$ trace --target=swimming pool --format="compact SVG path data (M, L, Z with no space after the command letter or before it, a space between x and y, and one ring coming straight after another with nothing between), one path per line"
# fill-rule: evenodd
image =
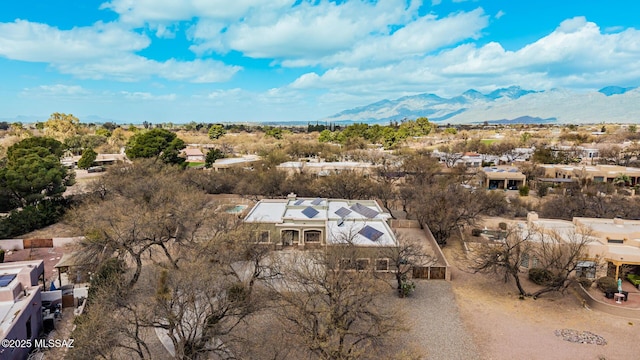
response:
M234 214L238 214L243 212L248 206L246 205L227 205L224 207L224 211L227 213Z

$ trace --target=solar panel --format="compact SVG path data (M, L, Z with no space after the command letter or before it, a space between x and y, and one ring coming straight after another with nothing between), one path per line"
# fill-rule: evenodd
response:
M313 218L315 216L320 212L318 211L312 207L308 207L303 210L302 211L303 214L309 218Z
M317 205L321 204L322 200L321 198L317 198L315 199L310 203L313 205Z
M304 201L304 199L300 199L296 201L295 201L294 205L301 205Z
M335 211L335 214L343 218L350 214L352 211L344 207L342 207Z
M385 234L368 225L367 225L359 231L359 234L363 235L363 236L372 241L375 241L383 235Z
M0 287L5 287L7 286L16 278L16 274L6 274L4 275L0 275Z
M349 208L359 214L368 218L374 218L379 214L378 212L367 207L359 203L356 203Z

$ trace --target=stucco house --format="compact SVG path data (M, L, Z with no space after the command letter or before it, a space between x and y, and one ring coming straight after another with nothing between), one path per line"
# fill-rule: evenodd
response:
M362 255L358 260L358 267L372 266L377 271L389 271L389 260L380 255L385 248L396 247L398 242L394 233L387 222L392 216L387 213L373 200L354 200L315 198L299 198L294 194L290 194L287 199L265 199L257 203L244 219L245 223L256 224L255 241L279 249L291 248L304 249L339 249L340 246L349 244L357 247Z
M588 254L580 265L579 271L584 273L589 279L607 275L616 278L620 276L622 265L627 266L640 275L640 220L590 218L576 217L571 221L552 219L540 219L536 213L530 213L527 218L528 223L543 229L551 229L562 232L582 232L588 234L591 240L587 247ZM603 262L606 266L602 269L596 266Z
M515 167L505 166L497 166L495 167L483 167L478 173L481 185L486 188L493 189L518 189L522 186L526 185L526 176L520 170Z
M25 261L4 263L0 264L0 340L30 340L32 344L34 339L38 338L43 325L42 304L41 287L44 283L44 263L41 259L36 261ZM31 349L18 347L0 347L0 359L26 359Z

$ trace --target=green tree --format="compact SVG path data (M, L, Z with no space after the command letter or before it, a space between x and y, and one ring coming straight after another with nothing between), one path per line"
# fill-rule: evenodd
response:
M79 160L78 163L78 167L81 169L87 169L92 166L97 157L97 154L91 147L83 152L82 156Z
M223 152L221 150L217 149L212 149L207 152L207 154L205 160L205 167L207 168L211 168L212 164L218 159L224 158L225 156Z
M66 185L70 185L73 180L73 174L67 172L66 168L60 163L60 156L62 145L59 141L48 138L28 138L10 147L7 152L7 161L6 166L0 169L0 185L8 190L12 195L22 206L35 205L45 198L60 196L66 189Z
M218 139L225 135L226 131L223 125L218 124L214 124L209 128L208 133L209 138L213 140Z
M44 123L45 133L46 135L54 138L57 140L62 141L67 138L72 136L77 135L80 126L80 122L78 118L71 114L59 113L55 113L51 114L50 118Z
M178 138L176 134L167 130L159 128L156 128L151 130L137 133L127 142L125 153L130 159L145 158L152 158L159 159L166 163L182 164L185 159L178 156L180 151L186 147L184 141Z
M265 128L265 135L269 137L272 137L276 139L282 139L283 132L281 128L275 127L269 127Z

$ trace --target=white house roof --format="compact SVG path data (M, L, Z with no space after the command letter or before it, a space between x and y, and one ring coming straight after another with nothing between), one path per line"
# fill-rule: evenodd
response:
M334 244L344 243L347 239L354 244L362 246L390 246L396 244L396 238L386 221L392 216L384 211L374 200L353 200L314 198L290 198L274 200L262 200L258 202L245 218L245 222L260 223L283 224L295 223L299 225L310 224L323 224L327 231L327 244Z

